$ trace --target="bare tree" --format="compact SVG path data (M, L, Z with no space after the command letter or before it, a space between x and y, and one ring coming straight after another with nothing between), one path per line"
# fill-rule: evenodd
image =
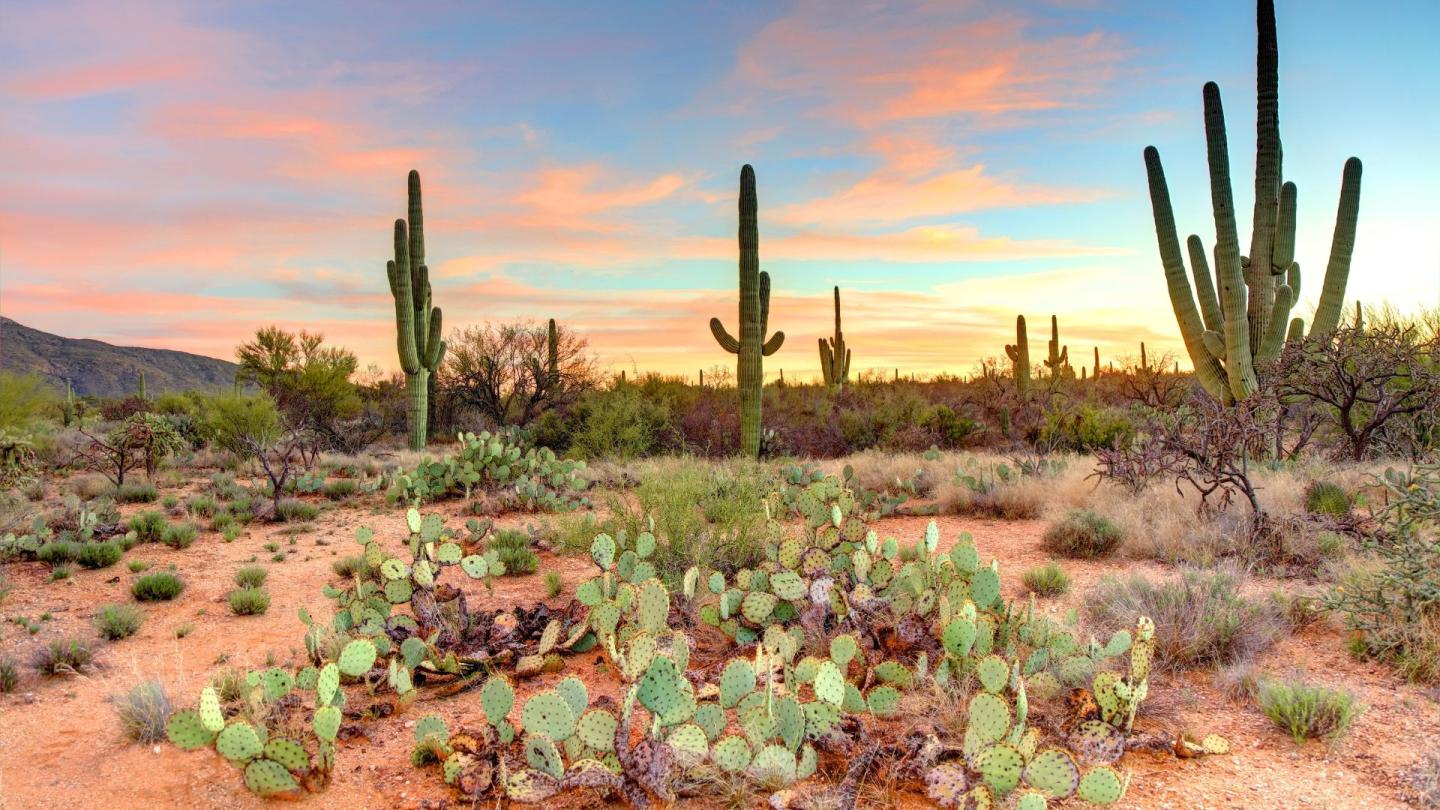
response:
M1284 401L1311 404L1340 436L1343 454L1356 461L1365 458L1378 443L1414 428L1414 417L1440 409L1440 340L1412 325L1392 321L1366 324L1363 328L1342 325L1328 340L1308 340L1285 347L1274 369L1276 394Z
M594 386L598 376L597 368L584 337L561 325L556 325L553 364L550 349L550 334L547 326L524 321L471 327L454 332L447 341L447 357L440 373L439 386L466 406L475 409L496 425L525 425L548 409L569 404L582 392Z

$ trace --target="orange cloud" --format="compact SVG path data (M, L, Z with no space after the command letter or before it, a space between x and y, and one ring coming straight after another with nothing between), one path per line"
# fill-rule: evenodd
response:
M658 202L671 196L683 186L684 182L680 176L672 173L659 176L647 183L622 186L605 190L595 190L594 186L606 173L596 163L581 166L550 168L539 171L536 184L513 198L515 202L555 216L581 216Z

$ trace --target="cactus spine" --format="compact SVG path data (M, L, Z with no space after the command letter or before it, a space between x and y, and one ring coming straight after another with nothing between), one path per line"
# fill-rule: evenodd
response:
M1016 321L1016 344L1005 346L1006 354L1012 362L1015 382L1017 392L1023 395L1030 391L1030 360L1028 346L1028 335L1024 315L1018 315Z
M826 385L837 388L847 383L851 359L851 351L846 345L841 326L841 307L839 290L837 285L833 290L834 302L834 336L828 339L818 338L822 374Z
M1157 238L1172 305L1198 379L1211 395L1228 402L1248 397L1257 387L1254 360L1275 357L1287 340L1299 340L1303 334L1303 320L1289 317L1300 291L1300 266L1294 261L1296 184L1283 181L1278 115L1278 49L1273 0L1259 0L1257 31L1257 148L1252 236L1249 257L1240 255L1230 178L1227 138L1218 85L1207 82L1203 92L1206 139L1216 235L1213 283L1201 239L1193 234L1186 240L1195 283L1193 294L1178 241L1172 208L1158 151L1152 146L1145 148L1145 160ZM1361 162L1352 156L1345 164L1329 262L1309 337L1325 337L1338 326L1353 251L1360 192Z
M767 341L764 337L768 324L770 281L768 273L759 271L757 211L758 207L753 167L747 164L742 167L740 178L738 243L739 247L739 339L728 333L718 318L711 318L710 328L720 346L727 351L738 356L737 377L740 400L741 430L741 453L756 458L759 453L763 382L763 357L773 355L783 344L785 333L778 331Z
M406 378L411 450L424 450L427 441L429 380L443 359L446 344L441 340L442 322L440 308L432 306L431 288L425 261L420 176L413 169L408 175L408 204L407 219L396 219L394 227L394 259L387 262L387 275L396 310L397 346L401 366Z
M1051 322L1052 334L1048 344L1048 356L1044 363L1050 370L1051 380L1059 379L1063 370L1068 366L1068 346L1060 346L1058 331L1058 318L1052 314Z

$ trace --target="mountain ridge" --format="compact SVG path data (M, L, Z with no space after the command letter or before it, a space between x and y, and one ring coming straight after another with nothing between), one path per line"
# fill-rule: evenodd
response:
M211 357L176 350L116 345L89 338L68 338L26 326L8 317L0 317L0 369L24 373L37 373L62 390L69 379L77 395L120 396L137 392L140 372L144 371L148 395L195 389L227 389L231 387L238 367L235 363Z

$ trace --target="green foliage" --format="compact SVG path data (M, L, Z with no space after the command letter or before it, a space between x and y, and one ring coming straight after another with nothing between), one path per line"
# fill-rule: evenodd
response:
M207 437L218 446L242 458L250 458L280 439L283 431L279 412L273 399L266 395L249 396L236 394L218 394L207 401L202 426Z
M14 693L18 687L20 678L19 668L13 660L6 657L0 657L0 695Z
M144 619L143 611L132 605L116 604L101 607L97 612L94 620L98 635L107 640L114 641L130 637L140 629Z
M1057 596L1068 592L1070 585L1070 578L1059 565L1052 561L1040 566L1033 567L1024 572L1022 580L1026 588L1031 592L1039 596Z
M187 500L187 509L191 515L200 518L213 518L217 513L217 504L214 498L208 495L196 495Z
M519 576L534 573L539 563L539 558L531 548L529 535L522 530L499 530L489 541L488 548L496 553L498 560L504 564L506 576Z
M58 639L37 650L32 660L32 665L41 675L50 676L78 673L93 661L93 651L89 643L80 639Z
M1337 484L1325 481L1313 481L1306 488L1304 495L1305 510L1312 514L1341 518L1348 515L1353 505L1351 495Z
M116 487L112 493L116 501L129 504L138 503L154 503L159 497L158 490L151 482L127 482Z
M1122 532L1116 524L1108 518L1089 509L1075 509L1067 512L1062 519L1048 526L1041 542L1044 548L1054 554L1075 558L1095 558L1107 556L1116 550L1123 538Z
M74 557L75 562L88 569L97 569L107 567L118 562L123 555L123 550L118 543L110 541L77 544L77 550Z
M570 435L570 453L580 458L626 460L654 454L670 442L670 410L665 403L647 396L638 386L623 385L609 391L592 391L582 398L575 411L576 425Z
M234 584L240 588L257 588L263 585L268 576L268 570L260 566L246 566L237 570L233 577Z
M544 576L544 581L546 588L547 598L553 599L559 596L563 592L564 586L563 580L560 574L555 571L547 571Z
M186 522L167 525L161 533L160 541L166 545L177 550L188 548L194 541L198 534L198 529L194 524Z
M39 374L7 371L0 371L0 431L27 432L34 427L36 422L55 410L60 398L58 394L47 384Z
M1083 403L1077 406L1052 408L1045 412L1045 420L1041 428L1037 442L1040 446L1075 452L1090 452L1102 449L1112 449L1126 446L1134 439L1136 429L1128 414L1120 409Z
M320 510L318 506L295 498L287 498L280 500L278 506L278 515L283 521L292 523L313 521L319 516Z
M159 571L141 576L134 583L131 590L132 596L139 601L166 601L176 598L184 589L184 582L176 574L166 571Z
M166 740L166 724L173 711L173 706L161 682L152 680L138 683L126 693L112 698L112 704L126 737L135 742L148 745Z
M556 510L577 506L576 494L588 485L581 473L585 467L584 462L560 459L549 448L536 448L521 434L513 431L492 434L487 431L478 434L464 433L459 435L460 452L443 460L424 459L412 473L398 476L392 495L406 502L425 502L460 496L468 498L476 491L499 493L514 499L515 507L534 510Z
M1260 683L1256 698L1261 710L1277 728L1289 734L1297 744L1316 737L1334 741L1344 735L1352 723L1364 710L1349 691L1335 689L1327 686L1310 684L1298 679L1286 680L1265 680Z
M226 600L233 614L242 616L249 615L261 615L267 612L270 605L270 594L262 588L256 587L240 587L230 592Z
M135 532L138 542L160 542L167 527L167 522L163 513L156 511L141 511L132 516L128 524L130 531Z
M53 541L39 547L35 554L37 559L53 566L74 562L81 552L82 544L71 541Z
M345 500L355 495L359 490L359 485L354 479L342 478L334 478L326 481L323 487L322 492L327 499L334 501Z

